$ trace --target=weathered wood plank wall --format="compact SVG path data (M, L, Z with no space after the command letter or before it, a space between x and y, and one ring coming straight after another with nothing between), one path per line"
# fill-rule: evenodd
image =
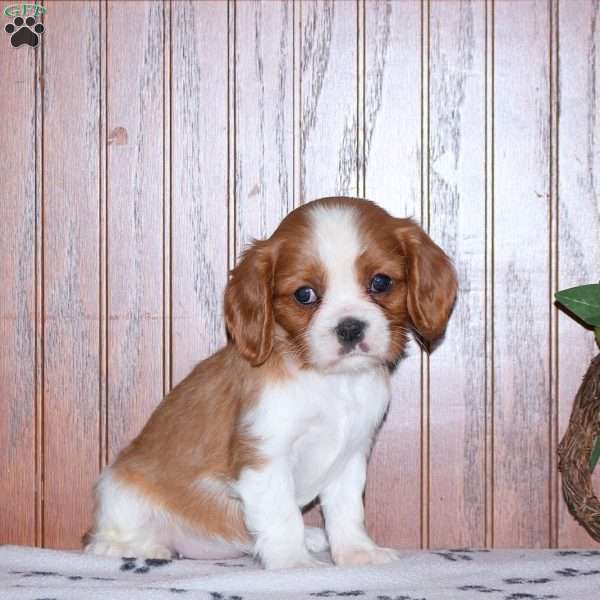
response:
M552 306L553 290L598 279L600 224L599 184L600 2L596 0L423 0L128 2L45 2L45 32L38 48L12 48L6 38L0 50L0 109L0 157L4 169L0 208L0 542L75 548L90 521L92 485L99 471L138 430L160 398L199 360L223 344L222 295L228 272L250 238L268 236L286 213L307 199L334 194L364 195L396 214L414 216L455 260L461 283L460 297L443 343L429 357L414 343L393 379L394 401L373 453L366 494L368 526L380 543L402 547L485 546L593 546L592 541L568 514L560 496L555 451L568 420L573 395L595 349L591 335Z

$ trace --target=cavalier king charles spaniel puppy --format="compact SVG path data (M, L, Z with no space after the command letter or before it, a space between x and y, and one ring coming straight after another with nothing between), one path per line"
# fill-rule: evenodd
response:
M428 342L443 334L458 288L454 270L446 255L413 220L394 218L370 201L337 197L310 202L291 212L268 240L253 242L233 271L224 293L224 315L229 339L225 347L202 362L160 403L139 435L102 474L96 488L96 513L86 549L97 554L162 558L176 554L192 558L225 558L247 553L257 556L267 569L319 565L311 553L329 549L336 565L352 565L391 562L396 551L376 546L365 529L363 500L367 463L373 440L390 402L390 372L403 353L409 329ZM304 526L302 508L319 497L326 530Z

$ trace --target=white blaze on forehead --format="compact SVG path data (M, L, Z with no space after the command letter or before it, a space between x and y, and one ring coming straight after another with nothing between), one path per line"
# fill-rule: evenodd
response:
M360 281L356 266L357 260L365 248L361 238L356 208L345 206L328 206L318 205L310 211L312 230L312 245L326 273L326 290L321 290L322 300L307 330L307 337L312 363L319 367L340 372L370 368L379 361L383 361L389 350L390 335L388 322L381 308L371 301L367 293L368 282ZM340 343L335 329L341 320L349 317L358 319L366 323L364 345L358 348L366 354L340 352Z
M355 212L353 208L338 206L317 206L311 212L315 248L327 274L327 290L324 299L329 299L332 295L336 296L345 295L350 293L354 295L359 287L356 279L355 262L363 250Z

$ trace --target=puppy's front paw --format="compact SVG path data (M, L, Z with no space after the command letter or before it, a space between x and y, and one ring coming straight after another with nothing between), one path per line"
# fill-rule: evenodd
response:
M307 552L298 553L263 556L261 559L265 569L292 569L321 567L330 565L314 558Z
M303 559L300 561L293 564L287 568L312 568L332 566L328 562L321 561L309 555L308 559Z
M399 559L399 554L393 549L373 545L371 546L362 546L337 549L333 554L333 559L336 565L341 566L353 566L375 564L383 564Z

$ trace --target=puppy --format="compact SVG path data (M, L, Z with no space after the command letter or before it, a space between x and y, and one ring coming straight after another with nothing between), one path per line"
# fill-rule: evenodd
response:
M377 546L365 531L363 501L367 461L374 437L388 407L390 370L403 353L409 328L428 341L443 333L458 288L454 271L444 252L411 220L394 218L370 201L348 198L325 198L306 204L289 214L269 239L252 243L233 272L225 291L224 311L229 340L225 347L199 364L158 406L140 434L102 474L96 488L97 508L87 550L97 554L169 557L174 553L193 558L223 558L251 552L269 569L310 566L316 563L309 552L330 549L336 565L382 563L395 559L395 551ZM326 530L304 527L301 509L319 496Z

